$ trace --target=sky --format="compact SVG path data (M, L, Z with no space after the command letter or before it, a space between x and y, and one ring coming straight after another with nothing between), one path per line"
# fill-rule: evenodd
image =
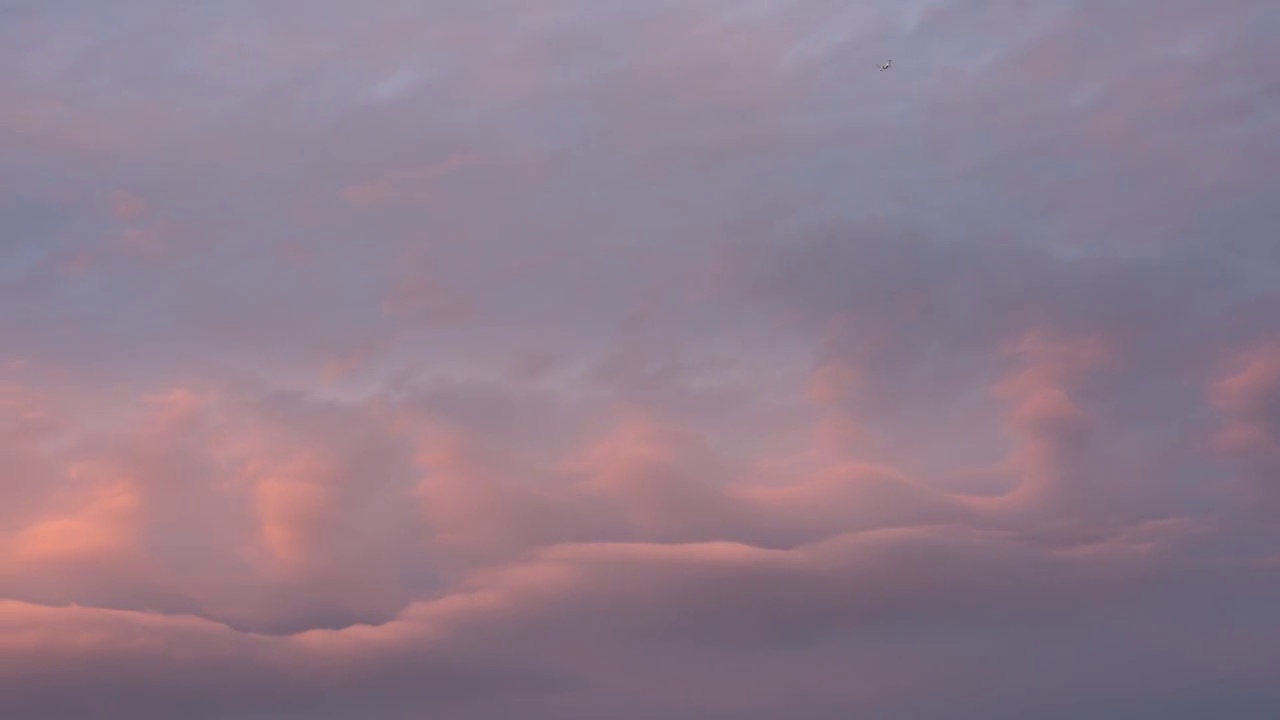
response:
M684 0L303 1L0 0L0 716L17 720L595 720L1010 720L1280 718L1280 144L1280 4L1266 0Z

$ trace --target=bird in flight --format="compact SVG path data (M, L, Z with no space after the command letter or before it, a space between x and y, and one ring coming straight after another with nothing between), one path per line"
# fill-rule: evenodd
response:
M884 71L890 68L892 61L893 60L889 60L882 63L878 63L877 65L880 71Z

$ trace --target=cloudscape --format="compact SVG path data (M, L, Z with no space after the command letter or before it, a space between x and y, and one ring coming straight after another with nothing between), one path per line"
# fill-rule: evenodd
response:
M0 0L0 717L15 720L773 720L1075 720L1269 720L1280 716L1280 47L1280 5L1269 0L1053 1L976 0L400 1Z

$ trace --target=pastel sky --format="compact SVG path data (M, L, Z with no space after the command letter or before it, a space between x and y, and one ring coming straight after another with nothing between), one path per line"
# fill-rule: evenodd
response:
M15 720L849 720L1272 720L1280 715L1280 29L1280 4L1271 0L365 0L0 0L0 717Z

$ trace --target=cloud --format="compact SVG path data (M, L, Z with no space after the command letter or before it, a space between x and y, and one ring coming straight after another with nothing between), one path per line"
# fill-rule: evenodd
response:
M0 564L0 658L0 716L50 720L85 717L327 720L677 718L1275 717L1279 537L1274 529L1280 298L1276 227L1275 12L1254 2L1135 4L708 2L695 8L632 3L251 3L233 0L197 9L139 0L112 8L75 0L0 9Z
M1243 354L1237 361L1236 371L1218 379L1211 386L1210 399L1224 418L1225 424L1213 438L1213 444L1221 452L1243 463L1247 474L1246 485L1242 488L1252 500L1260 500L1268 507L1275 499L1275 471L1280 460L1280 347L1272 341Z
M1225 450L1269 452L1276 450L1275 439L1280 432L1280 413L1277 403L1280 398L1280 347L1273 343L1245 354L1238 372L1217 381L1212 387L1212 399L1220 411L1236 419L1232 425L1222 431L1218 438L1219 445Z
M1021 680L1019 632L1047 641L1075 628L1110 627L1110 615L1127 606L1177 618L1205 617L1216 604L1184 604L1189 595L1159 593L1206 579L1185 577L1188 568L1169 564L1141 546L1116 545L1099 553L1062 555L1022 544L1009 536L938 527L855 534L784 552L728 543L682 545L584 544L548 548L527 561L476 576L457 594L412 606L389 625L303 633L285 638L244 635L207 621L78 608L46 609L9 602L4 609L6 620L40 633L9 637L9 649L40 648L31 664L7 673L25 689L5 698L15 710L42 704L51 718L75 711L76 696L55 698L44 689L50 677L45 657L64 665L71 658L115 700L118 710L203 707L210 715L235 717L251 708L285 712L339 706L361 713L377 707L396 718L395 705L377 702L382 693L393 692L403 702L430 698L433 707L465 717L466 704L501 703L508 694L523 702L540 697L554 704L565 691L598 684L607 675L679 648L671 673L693 661L726 663L718 678L749 678L753 667L764 669L772 653L791 653L798 671L819 659L833 643L846 649L835 667L875 675L875 654L897 655L903 632L980 632L989 638L984 669ZM1234 641L1232 647L1249 653L1233 666L1211 668L1195 662L1155 663L1132 690L1194 671L1264 698L1258 685L1274 652L1257 654ZM994 676L944 691L933 714L955 693L974 693L993 702L1008 688ZM1060 668L1078 690L1120 690L1073 661ZM541 667L512 665L509 657L556 642L558 658ZM663 680L669 673L650 670L610 684L620 691ZM1262 589L1238 573L1223 579L1260 600L1274 596L1277 588ZM823 697L856 701L872 688L856 681L842 693L823 688ZM633 661L600 658L602 644L624 643L637 658ZM725 702L713 696L693 699L693 706L713 710ZM1231 638L1225 627L1202 637L1219 644ZM104 657L131 658L105 672ZM1154 660L1140 644L1121 651ZM1132 641L1147 631L1142 625L1123 632ZM97 629L95 645L75 640ZM216 701L208 695L215 686L225 691ZM795 655L799 648L813 648L816 655ZM938 672L941 681L959 669Z
M405 170L393 172L378 180L351 186L343 190L343 198L352 205L364 207L390 202L398 202L411 201L419 197L433 182L454 172L465 168L477 162L475 155L456 153L439 162L417 170Z
M430 629L399 623L329 636L307 635L277 638L239 633L219 624L195 618L73 607L42 607L8 601L0 609L5 627L27 630L5 637L5 650L31 659L22 667L11 667L2 677L16 692L7 692L2 706L9 712L65 719L106 707L107 717L130 717L142 712L185 712L197 717L243 716L263 710L288 714L338 710L359 711L385 692L399 696L398 703L429 701L443 710L488 701L509 693L528 698L556 689L564 680L536 668L505 666L501 661L486 665L451 653L442 655L412 643L430 634ZM69 695L57 689L69 681L83 690Z
M11 559L19 563L54 563L90 560L125 550L131 545L132 513L137 509L138 497L126 481L96 489L83 508L69 515L45 518L24 529L12 540L9 552Z

